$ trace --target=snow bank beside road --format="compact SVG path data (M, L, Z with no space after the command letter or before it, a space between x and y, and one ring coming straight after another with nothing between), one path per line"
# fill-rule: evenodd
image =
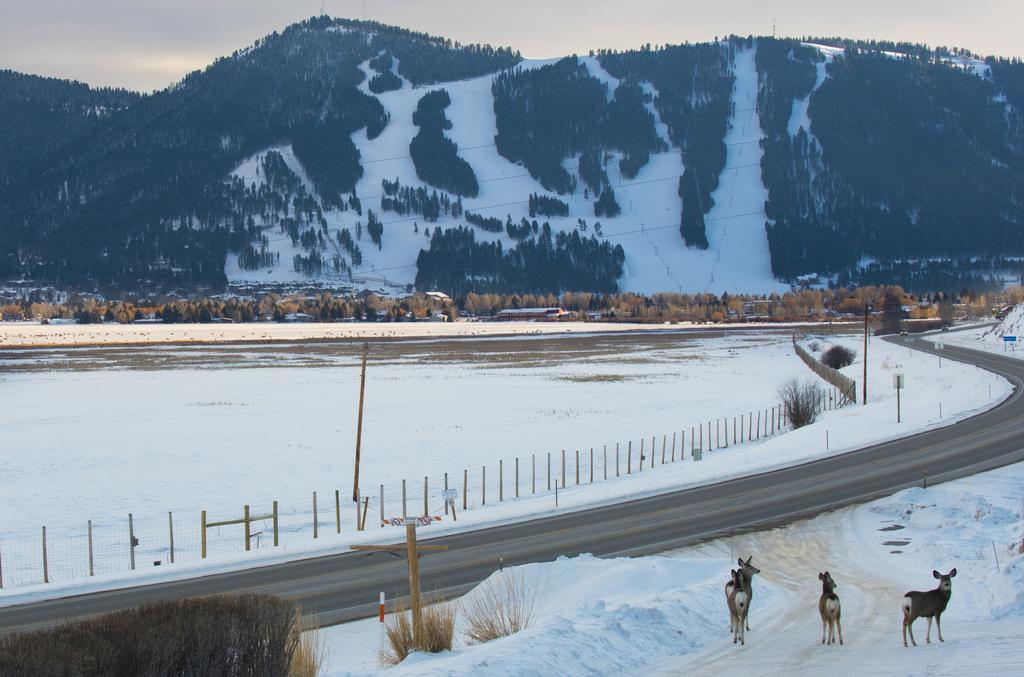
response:
M729 549L754 552L765 584L777 586L779 605L756 619L745 651L737 651L721 637L700 654L672 658L648 670L648 674L712 674L723 671L753 674L947 675L1019 673L1024 652L1019 641L1024 634L1024 502L1024 464L1019 464L931 487L909 489L877 501L831 513L781 529L725 540L686 552L689 558L702 551L712 558ZM914 626L918 647L902 647L900 601L906 591L935 589L932 569L946 573L955 566L959 572L952 582L952 597L942 619L944 643L937 642L937 630L932 628L932 644L926 644L927 620L919 619ZM816 606L820 588L816 573L827 569L835 577L842 604L844 647L821 646L821 625Z
M472 647L460 641L465 618L457 617L456 631L460 642L451 653L436 655L413 655L398 667L381 672L390 675L554 675L636 673L648 665L671 656L697 651L717 638L728 623L722 592L730 568L727 556L690 558L686 556L600 559L585 555L546 563L524 565L491 576L521 576L527 590L536 595L535 621L528 629L509 637ZM341 676L376 672L376 651L383 639L379 621L374 618L320 630L328 655L327 675ZM776 599L770 586L759 586L754 604L758 613L766 613Z
M480 646L458 645L450 654L414 657L382 674L452 675L613 674L628 671L635 674L958 675L981 671L1008 675L1017 672L1023 655L1018 639L1024 634L1024 464L1017 465L928 488L913 488L874 502L844 509L779 529L721 540L657 557L603 560L585 556L505 570L523 578L541 601L536 624L525 632ZM933 645L925 644L926 620L915 622L916 648L902 648L899 605L905 591L935 588L932 569L944 572L956 566L951 603L943 617L943 644L933 627ZM378 622L374 619L321 630L328 649L328 675L364 674L376 670L375 652L382 638ZM721 587L736 556L750 554L763 572L755 579L755 594L745 648L731 644ZM843 611L843 647L821 646L821 626L816 606L820 588L816 573L827 569L836 578Z

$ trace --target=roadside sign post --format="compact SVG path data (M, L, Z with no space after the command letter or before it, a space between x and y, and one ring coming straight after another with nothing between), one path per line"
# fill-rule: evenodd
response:
M420 526L427 527L435 521L440 521L439 517L425 516L414 517L396 517L386 521L392 526L404 526L406 533L406 543L390 545L356 545L350 546L352 550L374 552L387 552L399 555L404 551L407 558L414 645L420 646L422 622L422 609L418 560L420 551L441 551L449 549L447 545L417 545L416 529ZM383 592L380 612L383 619Z
M905 386L904 374L901 372L897 372L893 374L893 386L896 391L897 413L897 423L901 422L901 413L900 392Z
M1015 345L1017 341L1017 335L1005 335L1002 337L1004 344L1004 353L1008 344L1011 348L1011 352L1015 352Z
M456 502L458 494L457 489L451 488L453 489L445 489L442 493L445 504L446 512L451 511L453 521L457 521L456 510Z

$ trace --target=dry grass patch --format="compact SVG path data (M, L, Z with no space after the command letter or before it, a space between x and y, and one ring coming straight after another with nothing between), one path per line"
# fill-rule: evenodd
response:
M319 624L315 621L303 622L300 611L296 610L296 619L293 627L295 648L289 668L288 677L316 677L321 673L325 660L325 648L319 633Z
M378 654L379 663L383 666L398 665L411 653L415 651L434 653L452 650L457 606L450 602L442 602L422 607L423 620L419 642L415 642L412 624L411 611L404 605L398 605L385 623L385 642Z
M489 578L472 592L465 604L464 611L466 626L463 632L470 643L482 643L514 634L529 627L533 621L536 605L535 593L527 589L524 573L505 571Z

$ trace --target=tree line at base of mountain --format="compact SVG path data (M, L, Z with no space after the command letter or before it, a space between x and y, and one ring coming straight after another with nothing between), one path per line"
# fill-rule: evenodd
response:
M115 322L124 324L151 318L166 323L284 321L289 314L302 313L315 321L393 321L421 319L442 314L453 320L460 315L491 316L502 310L529 307L560 307L572 313L571 319L646 322L684 321L695 322L833 320L843 316L859 324L865 305L871 308L872 327L898 329L902 320L935 320L945 322L991 316L1024 301L1024 287L1011 287L987 294L962 290L960 294L909 294L898 286L889 285L830 289L808 289L772 295L693 294L661 293L652 295L583 292L495 294L470 291L447 300L418 291L402 298L384 297L365 292L338 295L327 292L288 295L268 294L255 298L207 298L163 300L105 300L92 297L74 297L63 304L32 298L0 306L0 316L9 319L73 319L85 323Z

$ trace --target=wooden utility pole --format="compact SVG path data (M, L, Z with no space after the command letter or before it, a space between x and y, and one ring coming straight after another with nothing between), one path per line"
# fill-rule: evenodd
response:
M354 475L352 498L353 501L358 503L359 499L359 476L362 426L364 399L368 345L368 343L364 342L362 351L361 372L359 397L355 454Z
M863 405L867 405L867 374L868 342L868 312L869 306L865 303L864 310L864 337L863 360L863 374L862 395Z
M420 518L413 517L391 520L391 524L404 525L406 533L406 543L391 545L352 545L351 550L375 552L386 552L398 554L404 551L407 558L413 631L413 644L417 647L421 647L422 607L418 559L421 551L441 551L449 549L447 545L417 545L416 529Z

